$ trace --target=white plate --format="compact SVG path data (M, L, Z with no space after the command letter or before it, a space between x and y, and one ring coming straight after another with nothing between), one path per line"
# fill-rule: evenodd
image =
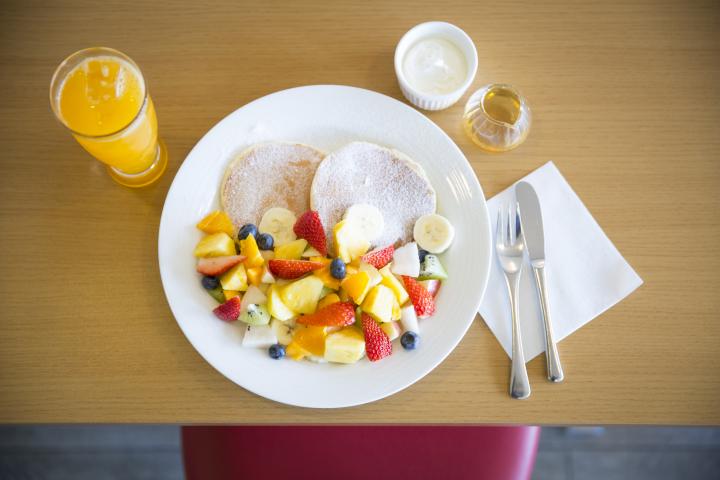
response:
M439 364L461 340L476 314L487 283L491 258L490 228L484 194L463 153L444 132L419 112L392 98L370 91L351 87L322 85L301 87L278 92L256 100L235 111L217 124L197 143L180 168L168 193L162 215L158 242L160 272L167 299L177 322L192 345L218 371L247 390L276 401L298 406L324 408L347 407L381 399L413 384ZM374 363L364 360L352 365L323 364L270 359L264 349L241 348L242 329L240 323L230 324L217 320L211 312L216 303L201 287L192 252L201 235L194 225L207 213L219 207L218 188L226 165L235 153L254 143L267 140L294 141L308 144L329 152L353 140L365 140L403 151L424 167L437 193L438 211L449 219L456 228L455 242L442 258L450 277L443 285L437 298L437 311L432 318L421 320L421 345L416 351L405 351L395 341L393 356Z

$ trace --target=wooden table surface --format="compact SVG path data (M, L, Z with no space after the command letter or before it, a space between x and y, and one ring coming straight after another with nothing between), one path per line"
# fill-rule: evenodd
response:
M318 2L183 2L158 4L124 1L5 2L0 13L0 73L4 87L0 109L0 259L0 422L369 422L448 422L563 424L720 424L720 133L720 5L715 1L502 2ZM395 42L414 24L435 19L450 21L467 31L477 46L480 65L474 88L493 81L515 84L528 96L535 122L527 143L509 154L483 154L467 140L460 128L461 104L428 116L454 139L469 159L488 197L549 160L554 161L645 284L623 302L560 343L567 379L561 386L546 383L542 356L528 364L534 394L527 402L512 401L506 394L510 361L479 316L455 351L427 377L392 397L365 406L329 411L288 407L253 395L221 376L196 353L175 323L162 292L157 259L158 224L166 192L185 155L209 128L233 110L258 97L289 87L326 83L354 85L402 99L393 72ZM127 53L139 64L148 80L170 155L168 171L157 185L139 191L118 187L53 118L46 93L54 67L71 52L90 45L109 45Z

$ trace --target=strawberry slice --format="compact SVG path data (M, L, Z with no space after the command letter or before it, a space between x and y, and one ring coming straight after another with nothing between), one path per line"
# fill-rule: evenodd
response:
M387 265L393 258L395 247L391 245L381 249L376 249L363 255L361 259L362 261L371 265L378 269L380 269Z
M362 313L361 321L365 340L365 345L367 356L370 361L376 361L391 355L392 353L392 344L388 337L377 322L371 317L365 313Z
M203 275L216 276L223 273L244 260L246 256L240 255L234 255L230 256L224 256L205 258L199 258L196 270Z
M324 267L324 263L310 261L279 259L271 259L268 263L269 270L275 277L285 279L295 279L311 271L323 268Z
M293 228L295 234L300 238L307 240L309 244L324 256L328 255L327 254L326 235L319 214L315 211L310 210L304 213L296 222Z
M437 279L430 279L418 282L434 297L436 296L441 285L441 281Z
M224 321L231 322L236 321L240 315L241 309L241 301L239 296L236 296L215 308L213 312L218 318Z
M431 316L435 310L435 305L433 297L418 281L411 277L407 276L402 276L403 281L407 292L413 305L418 318L425 318Z
M355 306L350 302L336 302L325 307L312 314L300 316L297 320L298 323L316 326L347 326L352 325L355 321Z

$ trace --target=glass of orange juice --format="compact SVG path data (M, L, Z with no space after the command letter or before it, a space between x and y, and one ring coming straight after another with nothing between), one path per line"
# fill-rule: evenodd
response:
M116 182L129 187L141 187L151 184L161 176L167 165L167 152L163 143L158 137L156 112L140 69L129 57L116 50L103 47L95 47L78 51L64 60L55 71L50 86L50 100L53 111L60 122L68 128L80 145L94 157L107 165L109 174Z

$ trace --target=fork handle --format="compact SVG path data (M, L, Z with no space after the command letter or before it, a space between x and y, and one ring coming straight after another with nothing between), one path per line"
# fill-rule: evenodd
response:
M546 278L544 266L533 266L534 275L541 306L544 324L546 348L547 377L550 381L558 383L563 381L564 375L560 361L557 345L554 339L552 325L548 305L548 300L546 284Z
M509 291L511 303L512 324L512 356L511 367L510 394L512 398L519 399L525 399L530 396L531 391L522 344L521 332L519 322L519 306L518 293L520 276L520 272L511 276L507 276L507 283Z

